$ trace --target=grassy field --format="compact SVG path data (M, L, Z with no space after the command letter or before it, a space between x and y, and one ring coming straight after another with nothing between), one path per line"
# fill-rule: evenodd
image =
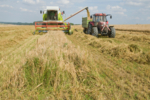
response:
M129 30L142 31L150 31L150 27L149 29L150 25L148 24L142 24L144 25L140 24L136 24L138 25L114 25L116 29Z
M93 36L84 34L81 25L73 26L74 30L74 35L67 35L60 31L49 31L48 33L41 35L32 35L34 30L34 26L11 26L1 25L0 28L0 83L0 99L16 99L55 100L99 100L150 100L150 32L149 25L115 25L116 31L116 38L109 38L105 36L100 36L97 38Z

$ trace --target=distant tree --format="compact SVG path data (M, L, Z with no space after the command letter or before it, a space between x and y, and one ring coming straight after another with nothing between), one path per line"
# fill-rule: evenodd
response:
M80 24L74 24L77 25L82 25Z
M70 25L74 25L74 23L70 23Z
M2 24L6 24L19 25L33 25L33 23L28 23L16 22L0 22Z

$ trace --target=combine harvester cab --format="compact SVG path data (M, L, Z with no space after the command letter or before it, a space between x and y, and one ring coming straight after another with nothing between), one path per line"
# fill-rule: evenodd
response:
M56 30L61 30L65 32L66 33L72 34L70 23L63 22L62 14L64 14L64 10L61 14L60 8L59 10L59 7L55 6L48 6L44 11L40 11L41 14L43 14L43 21L41 22L35 22L35 28L36 32L46 32L50 30L54 30L58 31Z

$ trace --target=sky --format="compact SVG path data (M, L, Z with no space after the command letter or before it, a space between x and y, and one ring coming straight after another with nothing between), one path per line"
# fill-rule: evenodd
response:
M66 18L73 14L74 13L87 6L89 9L91 15L95 13L104 13L113 15L111 20L109 17L107 18L110 24L150 24L150 0L0 0L0 22L28 22L41 21L42 19L42 14L40 14L40 10L44 10L46 7L47 6L59 6L61 11L65 11L65 15L62 16L65 18ZM66 21L68 22L76 24L81 24L82 22L82 17L86 17L87 16L86 11L85 9L84 11Z

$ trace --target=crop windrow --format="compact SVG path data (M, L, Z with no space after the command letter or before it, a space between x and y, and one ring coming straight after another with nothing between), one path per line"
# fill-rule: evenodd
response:
M35 49L31 50L26 56L27 62L18 69L16 69L15 73L10 77L9 82L7 81L2 89L3 90L8 90L5 92L1 93L1 98L7 98L6 96L9 95L8 98L16 98L21 99L21 98L32 99L97 99L104 98L99 90L98 86L96 86L97 80L96 69L97 69L96 65L92 62L91 58L92 58L88 53L87 51L83 51L78 47L74 46L71 42L67 40L64 33L58 31L57 33L55 32L50 32L38 39L37 45Z

